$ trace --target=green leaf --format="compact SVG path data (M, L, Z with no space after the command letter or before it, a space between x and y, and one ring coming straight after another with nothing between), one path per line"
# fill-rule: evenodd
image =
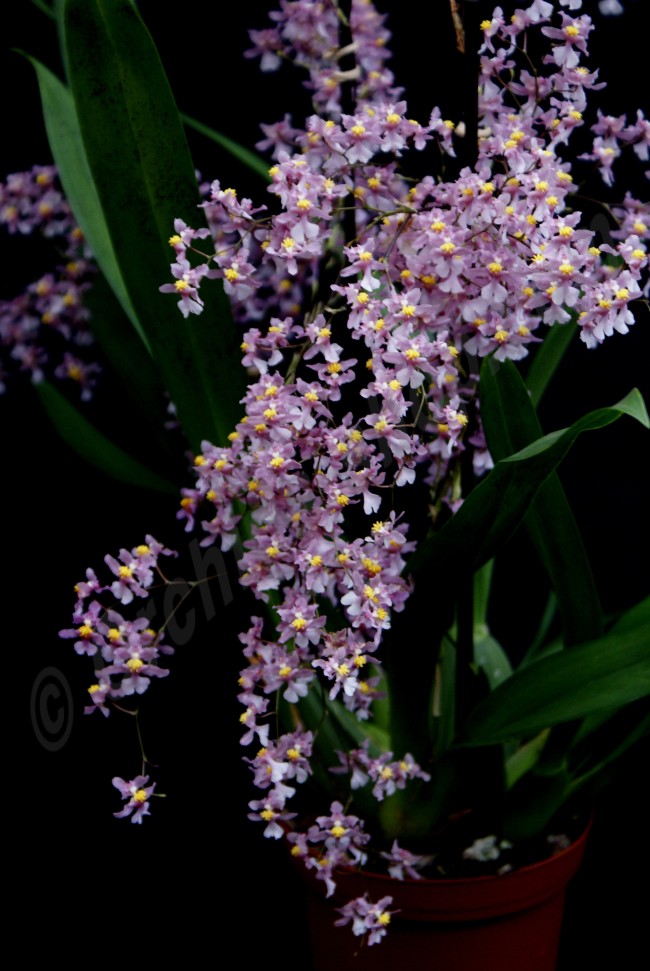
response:
M575 791L573 779L565 763L560 763L551 770L542 772L535 769L531 772L523 775L517 783L508 792L502 806L504 836L512 841L525 840L543 832L560 809L571 797Z
M504 806L504 826L510 838L525 838L541 831L566 802L580 794L581 805L592 804L598 791L615 781L616 766L624 757L634 755L630 751L646 737L650 730L650 711L644 698L618 709L601 712L584 719L580 729L567 749L565 757L557 762L552 758L550 764L544 764L544 744L548 744L551 736L548 732L541 733L519 751L507 764L507 777L510 790L507 794ZM525 757L532 754L532 748L541 756L538 761Z
M449 749L453 745L456 729L456 708L457 664L456 649L450 638L443 638L436 668L432 707L433 713L434 747L438 757Z
M375 757L389 750L390 744L388 731L375 724L374 719L362 723L345 708L343 704L336 699L325 697L324 704L330 716L345 733L348 738L354 742L355 747L360 747L367 738L370 742L369 753ZM333 762L329 764L337 764Z
M83 232L96 259L119 302L147 347L148 343L126 289L87 160L76 116L73 100L69 90L53 73L35 59L30 57L31 62L37 74L45 126L51 150L65 194L72 208L76 220Z
M170 440L169 432L163 426L168 415L165 391L153 361L119 304L112 289L103 275L99 273L93 279L91 287L84 296L84 304L90 313L89 323L95 340L101 349L109 367L108 381L117 383L112 392L123 397L127 395L132 408L147 424L147 434L151 437L161 437L168 447L179 444Z
M64 39L64 12L65 0L54 0L53 7L53 12L56 22L57 34L60 54L63 65L66 79L68 76L68 69L67 58Z
M360 747L367 737L370 741L370 752L375 757L388 749L388 733L380 728L370 724L362 724L335 699L330 699L323 687L319 686L321 690L313 689L291 709L300 712L300 719L316 734L319 750L324 756L324 764L337 765L336 751L345 751L352 747Z
M459 510L438 532L423 542L407 563L404 571L406 575L425 571L431 589L445 589L449 576L477 570L489 560L509 538L525 517L541 485L555 470L581 433L606 426L624 415L633 417L650 427L644 403L638 390L633 389L623 400L614 406L593 411L568 428L546 435L512 455L499 461L485 479L474 488Z
M473 578L473 619L475 630L475 635L482 636L482 634L487 632L487 619L488 609L490 602L490 595L492 587L492 575L494 566L494 562L490 559L481 569L477 571Z
M185 125L195 130L216 143L253 172L261 176L266 183L270 182L269 171L269 163L256 154L239 143L193 118L183 113L180 117Z
M512 668L509 659L504 650L495 638L488 633L475 637L474 646L474 654L475 662L484 672L491 690L492 690L508 678L512 673Z
M182 318L173 295L159 293L160 284L171 281L170 264L175 257L168 244L176 217L195 227L205 225L193 164L178 112L154 43L131 0L66 0L64 11L65 43L71 88L85 152L115 255L128 295L192 447L197 451L203 439L223 443L241 415L239 403L245 387L245 375L240 363L239 340L223 285L205 286L205 308L202 316Z
M51 5L46 2L46 0L31 0L32 4L43 13L54 20L55 13Z
M549 640L549 635L556 612L556 598L551 591L541 616L535 637L518 667L522 668L546 655L564 649L560 639L556 637Z
M39 397L49 417L63 439L87 461L113 478L128 484L171 495L178 495L178 488L172 483L144 466L125 452L91 424L54 386L44 381L35 386Z
M596 640L587 642L538 661L515 673L474 709L468 720L462 743L473 745L486 745L532 735L554 725L582 718L593 713L622 706L650 694L650 597L635 613L633 619Z
M339 765L337 753L360 747L367 736L370 740L369 752L372 757L378 756L387 749L387 734L379 730L367 733L368 724L363 725L335 700L330 700L322 685L314 685L307 695L294 705L286 703L282 698L279 708L283 726L288 731L293 731L298 725L313 732L315 757L312 761L314 779L324 792L329 792L331 798L339 798L344 777L329 772L326 767ZM355 792L355 805L368 821L377 814L378 805L368 788ZM348 787L348 780L344 780L342 788Z
M431 767L431 780L426 782L417 778L378 805L383 834L389 838L409 838L430 840L432 834L448 824L451 815L457 813L459 807L479 805L484 808L501 806L504 792L503 763L501 745L482 749L458 748L446 750Z
M537 407L578 329L577 323L573 321L563 324L555 324L544 336L543 342L537 347L526 376L526 385L529 391L532 405Z
M606 713L600 725L596 726L596 715L584 720L582 732L578 734L574 748L577 755L581 755L584 748L590 765L586 771L580 770L576 775L576 787L590 785L607 769L618 761L634 746L650 734L650 712L645 704L644 711L640 713L633 711L634 720L624 718L633 706L628 706L625 710Z
M602 609L588 558L570 507L557 475L552 473L538 491L525 518L526 527L550 578L562 619L564 638L567 645L600 636L603 631ZM526 387L513 363L508 361L501 365L489 359L482 367L480 387L481 415L488 447L495 460L504 458L542 437L542 431Z
M611 631L617 633L621 633L629 630L633 630L644 624L650 624L650 598L646 598L631 608L626 611L616 620L612 626Z
M536 735L526 743L518 748L507 758L505 766L505 776L506 788L509 789L536 765L543 750L549 735L550 730L546 729Z

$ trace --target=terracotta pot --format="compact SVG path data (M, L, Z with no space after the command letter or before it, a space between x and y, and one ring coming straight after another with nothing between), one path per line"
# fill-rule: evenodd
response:
M567 884L579 868L585 849L588 830L572 844L544 861L500 875L470 878L396 881L386 875L348 871L338 872L336 894L327 900L324 887L302 864L297 864L307 889L307 907L314 971L464 971L555 971ZM340 916L336 908L365 892L373 902L391 894L393 915L386 935L381 942L369 947L351 933L350 926L334 927L333 922Z

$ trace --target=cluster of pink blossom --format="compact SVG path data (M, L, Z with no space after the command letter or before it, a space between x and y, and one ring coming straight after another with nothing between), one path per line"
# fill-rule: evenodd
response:
M337 774L343 774L348 778L351 791L361 788L371 781L373 782L372 794L379 803L399 789L404 789L408 781L418 778L428 782L431 776L422 770L414 761L410 754L406 754L402 759L394 760L392 752L386 751L372 758L368 752L369 742L368 738L360 748L338 753L340 766L331 768L330 771Z
M14 298L0 301L0 345L5 351L0 369L0 392L5 390L4 381L14 367L30 376L32 382L41 382L47 373L59 379L72 381L79 388L82 401L91 398L100 366L85 359L84 351L93 341L89 325L89 312L83 300L91 285L96 269L80 228L76 225L68 203L63 195L53 166L34 166L30 171L11 174L0 186L0 224L11 234L28 235L37 233L56 244L62 263L26 287L24 292Z
M631 302L647 297L650 208L629 194L610 209L618 223L609 246L584 225L572 163L563 156L573 132L584 126L589 92L603 87L585 64L591 23L579 0L534 1L507 20L499 7L482 25L476 162L450 180L402 175L403 159L432 143L451 156L461 131L435 107L424 125L412 119L388 69L385 22L368 0L352 0L348 45L333 3L282 0L272 28L250 33L263 70L274 70L285 57L307 68L315 112L299 130L289 117L265 130L260 147L274 152L269 193L277 201L274 214L214 182L205 208L216 253L198 266L192 240L209 236L178 222L170 242L176 253L175 282L160 289L178 294L182 314L202 312L199 286L208 278L221 278L239 319L258 324L244 332L241 350L251 381L242 403L244 413L225 446L204 442L195 462L197 486L184 490L179 516L190 530L200 518L209 544L218 540L225 551L244 535L241 583L273 608L274 636L266 639L260 617L242 637L247 664L240 677L244 745L257 740L263 749L249 764L265 798L250 803L250 818L266 822L265 835L278 838L291 818L285 803L310 773L308 758L319 739L302 729L270 741L270 695L298 704L318 676L330 698L364 720L381 690L380 647L394 611L402 611L409 594L404 555L413 548L400 507L418 476L430 489L432 509L461 504L460 456L470 448L475 476L489 468L476 396L479 359L522 360L550 327L575 321L588 348L634 324ZM334 802L329 816L288 837L332 893L336 865L363 863L367 839L362 822ZM641 163L648 159L650 126L640 111L634 122L597 114L592 150L580 158L596 165L608 190L620 152L631 148ZM396 760L390 751L371 758L364 747L338 755L350 789L370 783L378 801L425 773L408 755ZM384 906L359 898L342 911L355 932L379 941L390 918ZM533 74L526 58L526 34L534 30L547 48L542 71ZM401 873L416 863L394 846L393 866ZM354 89L353 111L342 110L344 83ZM342 71L340 61L353 55L356 67Z
M254 46L244 53L246 57L260 57L262 71L275 71L285 59L303 68L310 74L305 86L310 91L317 110L334 115L340 110L342 84L353 81L362 99L375 100L378 95L400 96L400 89L394 87L394 77L385 64L391 55L387 45L390 35L384 24L385 16L380 15L372 3L355 2L350 5L349 43L342 45L340 16L335 4L326 2L306 2L302 0L280 0L280 9L268 15L276 26L262 30L251 30L249 34ZM341 62L353 52L355 64L351 69L342 68Z
M170 672L156 664L161 655L173 654L173 648L164 643L164 630L154 631L145 615L127 619L113 606L107 606L98 598L108 593L123 606L129 605L136 598L148 598L157 572L160 576L158 557L177 555L148 535L145 542L130 550L121 549L118 559L108 554L104 559L114 578L109 584L101 584L92 568L86 571L86 579L75 586L77 600L73 614L74 627L60 631L61 638L73 640L76 653L94 657L96 681L88 688L92 703L83 710L87 714L99 709L106 717L110 712L107 701L145 693L153 677L165 677Z
M392 912L388 909L393 902L392 896L386 896L374 903L369 900L367 893L362 897L358 897L352 900L340 909L342 916L335 922L335 926L345 926L351 923L353 935L365 937L369 946L380 942L386 933L391 919Z
M363 848L370 840L370 835L364 832L364 822L356 816L345 813L343 805L336 801L331 804L329 815L317 817L314 824L310 826L306 833L291 831L287 837L292 846L292 855L301 858L309 869L315 869L316 878L325 882L327 896L331 896L336 888L335 871L337 867L348 866L363 866L368 858ZM310 852L309 844L320 847L318 853Z

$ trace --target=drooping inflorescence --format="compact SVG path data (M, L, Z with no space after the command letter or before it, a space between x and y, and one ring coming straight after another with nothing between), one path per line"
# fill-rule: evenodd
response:
M262 70L274 70L287 59L305 71L314 111L301 127L289 116L264 128L259 148L272 156L267 205L258 205L216 180L202 188L208 228L195 229L177 218L171 236L173 281L159 287L200 328L204 286L222 285L242 330L242 364L249 378L239 420L225 442L204 441L194 459L195 484L183 490L178 517L188 532L200 523L203 545L237 551L241 583L264 607L240 636L244 660L239 677L241 741L259 798L249 801L250 816L272 840L287 836L293 851L333 895L337 866L363 866L373 853L397 877L415 879L430 859L392 842L374 846L372 827L349 807L358 794L378 802L431 779L409 752L392 752L380 730L353 744L330 745L332 792L327 811L305 822L295 809L299 789L313 779L321 738L296 712L311 692L361 733L386 693L382 648L396 614L406 610L414 587L404 568L427 528L460 509L468 489L493 466L482 431L478 381L481 359L523 361L553 327L574 326L589 349L634 324L633 304L647 300L650 207L629 192L605 208L616 224L607 243L590 227L581 190L582 173L597 172L606 193L611 193L620 156L629 152L643 168L650 150L650 126L640 111L633 120L592 112L591 101L602 85L587 58L592 23L577 0L536 0L507 20L500 7L482 24L476 161L444 174L408 175L411 160L455 156L460 139L474 137L433 105L427 120L414 120L390 70L386 20L368 0L352 0L348 24L335 3L282 0L267 29L251 31L250 57L260 57ZM113 579L102 585L91 570L79 587L73 627L60 634L99 662L87 713L146 690L152 678L168 674L157 662L169 649L143 618L127 619L120 608L149 595L158 556L169 552L147 536L147 544L105 559ZM363 896L344 906L340 922L374 945L385 935L391 916L389 896L375 903ZM126 803L119 815L141 823L154 788L144 775L112 781ZM525 54L532 34L544 48L534 69ZM489 837L473 854L493 852ZM284 727L280 713L294 710ZM571 150L581 129L581 149Z
M630 149L647 162L650 127L640 111L634 120L595 115L592 150L571 156L571 136L587 124L590 95L603 86L587 63L591 21L577 1L558 5L538 0L506 20L500 7L481 26L477 158L452 179L408 177L408 159L432 146L452 157L462 132L434 106L426 124L413 119L387 65L389 32L371 3L352 1L347 46L333 4L297 1L270 15L274 26L250 34L263 71L290 59L306 70L315 112L300 129L289 116L265 130L260 149L273 153L268 209L213 181L205 205L216 253L208 262L190 262L194 230L178 222L171 242L177 257L172 269L182 314L201 313L200 287L220 278L245 329L241 349L250 378L240 421L224 446L205 441L195 463L197 485L185 490L179 516L189 528L202 519L206 543L231 549L244 526L241 582L274 608L275 626L269 637L259 617L242 638L247 665L240 674L243 743L263 746L250 765L265 798L251 802L251 818L266 822L265 835L279 838L294 815L286 806L295 792L291 734L270 739L270 698L299 702L319 676L329 696L365 721L381 691L381 644L394 612L404 609L411 589L403 576L404 555L415 546L408 529L408 488L423 480L430 490L432 511L462 503L461 459L466 452L478 477L492 464L481 431L476 375L481 358L521 360L552 326L577 325L583 343L592 348L635 323L631 303L648 297L649 208L630 194L608 210L618 222L610 244L598 242L582 211L579 167L596 166L607 189L613 184L617 158ZM337 863L360 864L368 840L361 821L333 802L332 815L288 837L332 893ZM364 748L339 754L339 769L353 789L370 784L377 800L425 773L407 756L373 758ZM388 900L376 906L361 898L342 911L355 932L379 941L389 921ZM547 45L534 74L523 53L528 32ZM299 736L305 755L315 743L309 733ZM352 52L356 67L342 71L340 61ZM311 774L301 755L302 780ZM394 845L393 860L407 852Z

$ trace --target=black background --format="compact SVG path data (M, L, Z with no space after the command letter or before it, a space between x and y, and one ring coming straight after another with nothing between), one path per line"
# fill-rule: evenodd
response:
M174 498L157 498L108 480L60 441L28 387L16 386L0 400L4 688L3 692L5 850L13 859L9 873L17 905L30 913L32 947L80 967L95 955L151 961L180 944L187 965L207 952L218 958L235 948L239 967L273 956L281 940L288 944L286 967L307 967L300 893L291 881L283 853L245 819L247 801L254 797L237 742L235 688L243 602L232 578L233 602L215 602L215 617L197 624L197 636L177 651L168 681L154 685L156 698L143 706L144 742L167 799L154 801L153 815L140 828L111 817L120 804L110 778L139 772L138 746L131 719L81 715L90 670L56 634L70 623L73 587L88 565L100 568L104 554L140 543L146 531L172 546L182 541ZM298 81L287 67L278 75L260 75L256 63L241 57L248 45L246 29L265 26L270 3L210 4L198 1L165 9L157 1L138 4L157 44L181 109L252 147L259 136L258 122L280 120L291 102L295 123L301 122ZM570 888L559 971L615 960L620 968L643 966L648 864L644 763L630 761L600 803L585 865ZM609 611L628 607L648 591L647 432L631 422L620 422L577 445L562 471ZM21 48L56 68L56 45L48 19L26 0L13 5L0 52L4 113L0 176L50 161L32 67L13 48ZM411 1L384 4L395 40L392 67L406 91L410 114L425 122L434 103L452 117L460 83L451 57L446 4L422 6ZM546 428L564 427L589 408L616 403L634 384L647 392L648 314L642 311L632 332L593 352L577 345L561 371L554 402L545 415ZM647 97L647 56L638 3L629 2L622 18L598 18L591 59L610 86L602 96L604 110L632 116ZM72 705L56 696L47 712L72 718L70 736L60 751L47 751L30 706L33 687L51 666L60 686L70 686ZM263 202L264 189L202 138L188 134L195 159L204 176L242 187ZM2 238L2 298L37 276L30 241ZM120 406L105 394L95 406L107 413ZM525 602L527 580L523 569L521 589L513 591L513 602Z

